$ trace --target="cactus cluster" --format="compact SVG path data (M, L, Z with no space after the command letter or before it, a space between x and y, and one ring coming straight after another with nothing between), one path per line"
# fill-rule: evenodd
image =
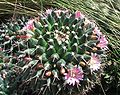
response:
M86 89L90 89L90 87L94 86L94 82L96 82L96 76L99 75L102 62L102 57L106 51L108 42L105 37L102 33L98 28L95 23L87 19L80 11L72 12L65 10L53 10L49 9L43 13L39 16L34 18L30 18L23 16L18 18L14 21L9 21L9 23L3 24L0 30L0 55L1 59L3 59L1 63L5 64L1 67L1 71L2 70L7 68L7 73L5 77L8 81L8 88L10 91L10 95L61 95L66 94L83 93Z

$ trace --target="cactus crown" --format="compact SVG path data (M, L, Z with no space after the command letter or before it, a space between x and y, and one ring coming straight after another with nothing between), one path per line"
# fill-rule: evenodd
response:
M82 14L78 11L74 13L64 10L52 10L48 9L47 11L38 17L33 19L28 19L24 17L16 20L16 22L12 22L3 25L3 29L1 29L2 33L1 37L1 41L0 48L3 50L1 51L5 58L8 57L7 63L4 59L3 61L4 63L13 65L12 68L13 73L7 75L12 78L9 89L11 90L11 93L16 93L19 95L23 95L22 93L29 95L29 93L35 94L52 95L61 94L63 92L69 94L75 93L73 91L79 92L84 90L82 89L87 89L88 83L91 81L96 81L95 77L100 69L102 63L102 59L101 57L106 50L108 42L105 37L94 23L90 21ZM19 88L15 91L14 87ZM22 89L22 91L19 90Z

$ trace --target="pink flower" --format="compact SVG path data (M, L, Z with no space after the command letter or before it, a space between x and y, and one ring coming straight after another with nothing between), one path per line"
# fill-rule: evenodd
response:
M63 10L55 10L57 11L53 11L55 12L57 17L59 17L62 11Z
M83 19L85 17L80 11L76 11L75 14L75 18L76 18L79 19L77 18Z
M103 34L102 36L99 36L101 37L97 40L101 41L97 44L97 47L101 47L99 48L103 49L107 48L108 41L107 40Z
M65 75L65 79L67 84L72 85L74 86L76 82L78 85L81 79L82 81L84 76L83 73L83 72L81 68L74 67L74 68L68 70L68 73L63 74Z
M86 18L84 23L85 25L85 26L92 23L91 21Z
M102 31L101 33L99 29L98 28L98 27L95 27L93 31L93 33L98 35L99 38L100 36L101 34L102 36Z
M24 26L22 30L24 31L28 30L32 30L33 31L35 27L34 28L34 23L32 23L36 20L33 19L28 21L26 26Z
M47 15L52 13L52 9L47 9L46 12Z
M65 13L69 11L67 10L56 10L53 12L55 12L57 17L61 17L60 16L61 13Z
M94 71L100 69L101 63L100 65L101 61L100 57L96 54L91 54L91 58L89 64L88 64L90 67L91 71Z

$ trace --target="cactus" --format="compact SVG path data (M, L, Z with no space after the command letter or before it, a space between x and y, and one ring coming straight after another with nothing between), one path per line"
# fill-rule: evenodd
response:
M102 62L102 58L108 48L107 47L108 42L105 37L102 33L98 28L95 23L87 19L80 11L72 12L64 10L54 10L48 9L48 10L39 16L40 17L31 18L23 16L16 19L16 21L10 22L2 25L1 32L1 39L0 46L2 55L3 54L2 58L9 58L6 60L8 61L4 60L5 65L12 67L8 70L12 70L6 75L9 81L10 79L9 85L10 95L60 95L67 94L82 93L94 86L96 79L100 72Z

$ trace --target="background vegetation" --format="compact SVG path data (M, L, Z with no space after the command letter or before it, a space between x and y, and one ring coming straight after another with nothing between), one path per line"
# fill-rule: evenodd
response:
M106 62L107 64L105 70L102 75L101 82L96 84L96 87L91 91L90 95L97 95L94 93L99 93L94 91L98 90L100 94L98 95L118 95L120 92L120 40L120 0L0 0L0 22L6 22L8 19L12 17L14 21L17 15L22 15L22 14L31 16L35 16L39 15L39 13L49 8L58 8L62 9L63 8L73 10L71 11L79 10L91 19L95 21L100 27L102 32L106 35L109 41L109 48L108 57ZM0 91L2 91L4 89L6 91L5 87L5 83L4 85L0 86ZM1 84L2 84L2 80L0 83Z

